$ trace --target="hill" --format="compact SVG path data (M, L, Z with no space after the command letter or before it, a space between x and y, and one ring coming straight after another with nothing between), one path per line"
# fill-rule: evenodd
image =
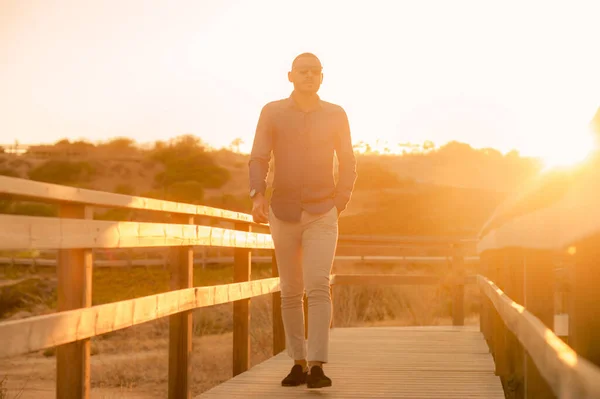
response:
M340 221L340 234L444 235L472 235L478 230L500 202L520 185L537 174L540 167L535 160L521 157L515 152L504 155L492 149L476 150L466 144L453 142L437 150L416 154L395 155L357 154L358 177L353 198ZM95 145L90 143L61 141L53 145L33 147L24 155L0 154L0 174L99 190L202 204L246 212L250 212L251 202L248 197L248 155L224 149L216 150L210 149L195 136L182 136L168 143L158 142L151 148L140 148L132 140L120 139ZM51 215L56 211L45 205L16 202L0 201L0 212ZM127 217L126 213L102 212L96 217L109 219Z

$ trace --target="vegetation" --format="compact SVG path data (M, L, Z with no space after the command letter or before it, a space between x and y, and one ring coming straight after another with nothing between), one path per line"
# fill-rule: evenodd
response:
M3 167L0 167L0 176L15 177L20 177L18 172L12 169Z
M96 173L96 168L88 162L84 161L54 160L47 161L29 171L29 178L33 180L50 183L65 185L78 185L82 183L90 182Z
M389 170L375 160L368 162L361 162L357 163L357 179L355 185L355 190L377 190L414 187L417 184L411 179L402 179L394 172Z
M230 178L230 171L216 164L212 157L205 149L200 140L192 136L184 136L168 144L158 142L150 154L151 159L162 164L164 170L155 176L155 182L159 195L166 199L196 203L201 203L203 199L203 190L207 188L221 188Z

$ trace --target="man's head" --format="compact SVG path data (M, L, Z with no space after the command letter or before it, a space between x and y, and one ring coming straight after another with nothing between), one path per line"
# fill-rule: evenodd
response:
M288 75L288 80L294 85L294 89L298 92L308 94L317 93L323 80L322 67L320 60L313 53L302 53L295 58L292 64L292 68Z

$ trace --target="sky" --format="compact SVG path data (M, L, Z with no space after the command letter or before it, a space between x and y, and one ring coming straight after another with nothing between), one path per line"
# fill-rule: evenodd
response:
M578 156L592 145L588 124L600 105L600 25L597 18L600 2L593 1L369 1L195 0L161 1L149 0L0 0L0 143L51 143L63 138L104 141L117 137L131 137L142 144L192 133L215 148L226 146L239 136L244 142L241 149L249 152L261 107L268 102L289 96L292 88L286 76L295 55L308 51L317 54L323 63L324 79L320 98L343 106L349 117L354 142L386 142L393 150L397 143L432 141L438 146L453 140L469 143L475 148L492 147L504 153L514 149L527 156L538 156L555 161Z

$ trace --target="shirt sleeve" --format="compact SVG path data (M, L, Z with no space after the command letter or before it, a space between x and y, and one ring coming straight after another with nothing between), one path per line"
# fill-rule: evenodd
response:
M255 189L258 193L265 194L267 183L267 177L269 170L269 163L271 158L272 146L272 128L268 106L265 106L261 111L257 125L249 162L249 175L250 189Z
M356 161L353 149L349 124L346 112L342 108L338 132L336 138L335 149L338 160L339 168L338 174L339 178L336 187L335 205L341 213L345 208L350 200L357 176L356 169Z

